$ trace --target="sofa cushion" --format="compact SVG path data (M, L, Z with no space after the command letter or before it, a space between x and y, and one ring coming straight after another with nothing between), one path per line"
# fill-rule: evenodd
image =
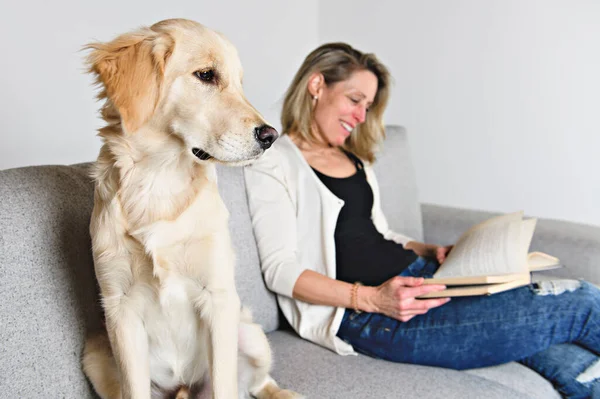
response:
M12 169L0 171L0 310L2 349L0 353L0 366L4 377L14 389L14 397L89 397L89 387L81 371L80 358L86 331L99 328L101 324L98 290L94 275L89 228L89 220L93 204L93 183L88 176L89 163L71 166L41 166ZM221 193L229 210L232 240L237 254L236 282L241 300L252 309L256 320L268 331L278 327L278 312L275 298L266 288L261 276L256 247L249 216L242 172L240 168L218 167L218 173Z
M344 399L350 398L407 399L457 399L472 398L503 399L512 398L546 399L561 398L548 382L532 371L516 363L497 367L468 371L460 371L431 367L393 363L364 356L341 356L321 347L301 339L292 332L281 330L268 334L274 354L273 377L283 387L295 390L311 398Z
M469 370L465 370L464 372L481 378L499 383L517 391L524 393L530 398L551 399L561 399L560 394L552 387L551 383L544 379L534 371L525 366L515 362L511 362L503 365Z
M415 171L412 161L406 130L401 126L387 125L386 130L386 138L377 157L374 167L381 193L381 205L389 225L393 230L421 241L423 237L421 210L419 202Z

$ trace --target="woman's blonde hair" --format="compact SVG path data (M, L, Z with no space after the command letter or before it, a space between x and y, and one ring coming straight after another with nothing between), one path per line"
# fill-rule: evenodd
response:
M390 75L386 67L378 60L374 54L360 52L346 43L329 43L320 46L308 55L299 69L286 93L283 105L281 120L283 134L292 133L309 142L315 142L317 138L313 123L313 100L308 90L309 79L315 73L321 73L327 86L349 79L354 72L362 70L369 70L377 77L378 83L377 92L364 122L356 127L343 147L368 162L373 162L378 144L382 141L385 136L383 121L383 113L387 105L389 94Z

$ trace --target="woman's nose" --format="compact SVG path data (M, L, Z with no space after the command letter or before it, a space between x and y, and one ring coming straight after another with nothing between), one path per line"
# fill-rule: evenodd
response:
M354 113L354 116L356 120L358 123L362 123L365 121L366 117L366 109L364 106L358 105Z

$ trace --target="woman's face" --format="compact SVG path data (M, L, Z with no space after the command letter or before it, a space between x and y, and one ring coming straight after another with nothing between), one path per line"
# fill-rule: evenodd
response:
M353 129L365 121L367 110L372 103L377 92L378 81L376 76L371 71L361 70L353 73L348 80L338 82L329 86L323 84L322 88L317 93L318 97L314 110L314 121L322 139L328 144L335 146L341 146L350 135Z

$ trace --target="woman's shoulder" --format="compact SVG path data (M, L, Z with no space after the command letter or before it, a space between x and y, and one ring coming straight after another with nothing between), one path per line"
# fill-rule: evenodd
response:
M285 169L297 167L301 160L297 152L298 151L295 145L287 135L283 135L277 139L273 145L258 159L252 162L247 168L258 168L262 169L265 168L280 167Z
M261 157L245 167L246 173L256 173L265 174L275 178L275 179L289 183L298 180L298 174L303 167L302 162L305 162L301 154L291 139L286 135L282 135Z
M272 147L273 150L278 153L285 156L287 158L294 160L298 159L299 151L296 145L292 140L289 135L285 134L279 137L275 142ZM271 150L267 150L266 154L267 153Z

